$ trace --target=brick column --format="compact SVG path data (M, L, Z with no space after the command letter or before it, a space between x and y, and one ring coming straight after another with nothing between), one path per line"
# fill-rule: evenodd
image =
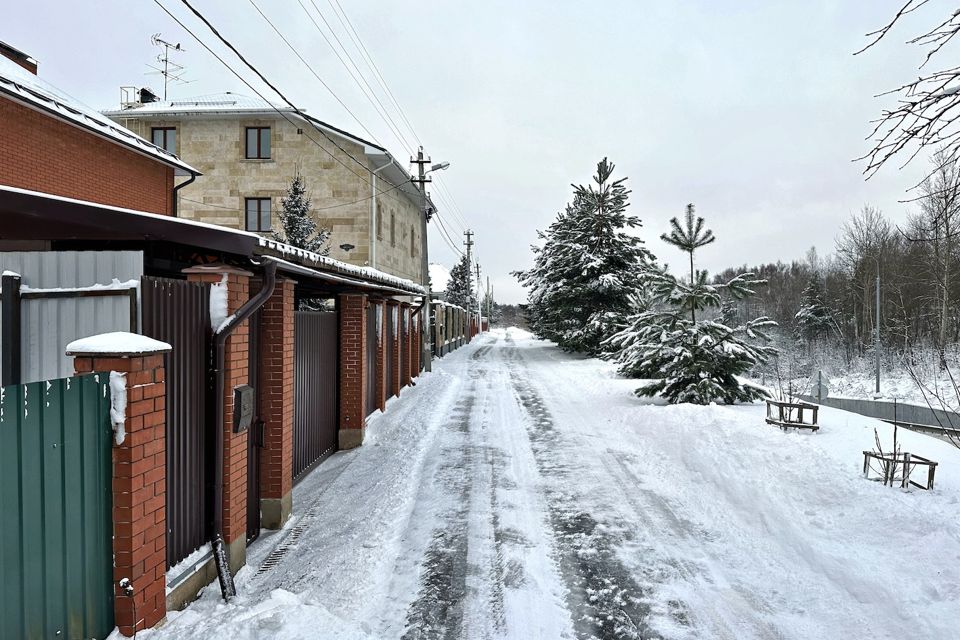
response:
M350 449L361 445L364 437L366 376L366 321L365 317L366 295L360 294L342 294L339 299L340 359L339 381L340 401L338 444L340 449Z
M418 377L421 369L422 351L422 338L420 322L421 315L424 311L419 314L413 316L411 326L411 355L411 377Z
M399 310L401 335L400 363L401 367L400 378L400 386L403 387L409 386L411 375L410 371L411 363L411 349L412 343L411 338L410 313L410 305L407 303L402 303Z
M281 529L292 511L294 376L295 365L294 344L294 280L279 279L273 294L262 309L260 324L260 387L259 391L261 418L264 422L263 445L260 470L261 498L261 526L270 529Z
M122 442L115 436L112 452L113 473L112 486L113 507L112 511L114 568L113 572L115 623L126 637L155 625L166 617L166 517L165 384L164 353L171 351L168 344L127 333L123 343L133 340L139 345L135 351L106 353L100 347L94 353L73 342L66 353L75 357L74 367L77 374L93 372L115 372L123 377L126 400ZM118 585L125 578L132 582L133 597L125 595ZM120 334L107 334L98 340L105 345Z
M381 411L385 411L385 407L388 396L386 375L387 349L386 333L387 327L386 321L387 305L381 300L370 303L376 308L378 315L378 335L376 357L376 371L375 390L377 405Z
M248 430L238 433L233 433L233 400L234 388L249 383L249 322L244 322L235 329L225 343L224 360L223 463L223 536L228 549L230 570L234 574L246 563L246 543ZM226 311L228 315L236 312L250 298L250 272L223 265L196 266L183 270L188 280L206 282L225 289L225 291L210 292L212 296L226 294Z
M395 338L392 342L392 347L387 355L392 361L392 369L393 375L391 379L387 381L388 395L395 395L399 396L401 388L401 365L402 329L400 325L399 303L392 302L387 303L386 308L388 313L395 314L396 322L393 323L395 330Z

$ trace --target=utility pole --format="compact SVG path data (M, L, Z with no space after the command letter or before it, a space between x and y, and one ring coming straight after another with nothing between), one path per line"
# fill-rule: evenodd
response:
M423 198L423 214L421 218L421 250L422 258L421 262L422 276L425 290L424 304L421 313L421 333L422 359L426 373L432 371L432 341L430 327L430 316L432 312L431 295L431 285L429 279L429 272L427 226L432 214L426 189L426 184L432 180L426 176L426 165L430 163L430 159L424 156L423 148L419 147L416 160L411 158L411 162L417 164L419 178L413 181L419 184Z
M472 238L474 234L471 230L467 229L464 233L467 239L464 243L466 247L466 255L468 266L468 270L472 270L471 249L474 243L473 244Z
M878 397L880 393L880 281L879 260L877 265L876 288L876 309L875 332L875 374L876 378L875 393Z

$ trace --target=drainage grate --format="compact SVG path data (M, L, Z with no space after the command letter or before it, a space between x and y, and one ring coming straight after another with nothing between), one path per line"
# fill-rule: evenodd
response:
M309 526L318 509L314 506L305 513L301 518L300 522L293 527L283 541L271 552L261 564L257 571L256 575L260 575L267 572L278 564L284 558L288 551L296 547L300 539Z

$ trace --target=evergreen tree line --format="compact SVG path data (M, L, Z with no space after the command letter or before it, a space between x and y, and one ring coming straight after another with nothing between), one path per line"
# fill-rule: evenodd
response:
M960 242L960 173L955 162L938 151L932 158L932 174L921 185L904 225L896 225L874 207L867 205L841 225L833 254L822 257L811 247L805 258L788 263L762 264L750 270L769 283L754 297L736 303L735 316L768 315L780 325L784 339L792 339L807 356L842 353L847 362L873 352L877 313L877 275L880 280L880 341L883 355L891 359L917 349L952 350L960 340ZM718 275L721 280L747 268L729 269Z
M672 402L707 403L749 401L763 396L764 391L744 381L744 376L775 354L766 333L775 323L764 316L733 323L733 302L747 300L763 282L751 273L740 273L722 280L710 281L707 272L695 269L696 250L716 240L702 217L698 217L691 203L682 219L671 219L671 232L660 237L667 245L689 254L689 277L672 275L633 232L642 225L638 217L627 214L630 200L625 178L614 179L615 166L606 159L599 163L591 184L574 187L572 200L546 230L537 233L542 244L533 247L534 267L514 274L528 290L527 319L529 328L538 336L553 341L563 349L615 360L622 375L645 380L636 391L640 396L661 396Z

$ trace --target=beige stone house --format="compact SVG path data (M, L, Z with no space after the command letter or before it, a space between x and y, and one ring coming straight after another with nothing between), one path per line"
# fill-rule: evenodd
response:
M278 228L281 200L298 170L303 175L316 222L330 230L331 257L353 264L372 267L423 284L422 261L423 195L403 166L382 147L309 116L303 118L292 109L237 94L228 93L181 100L125 103L121 109L104 114L141 136L174 153L204 174L178 191L177 216L189 219L267 234Z

